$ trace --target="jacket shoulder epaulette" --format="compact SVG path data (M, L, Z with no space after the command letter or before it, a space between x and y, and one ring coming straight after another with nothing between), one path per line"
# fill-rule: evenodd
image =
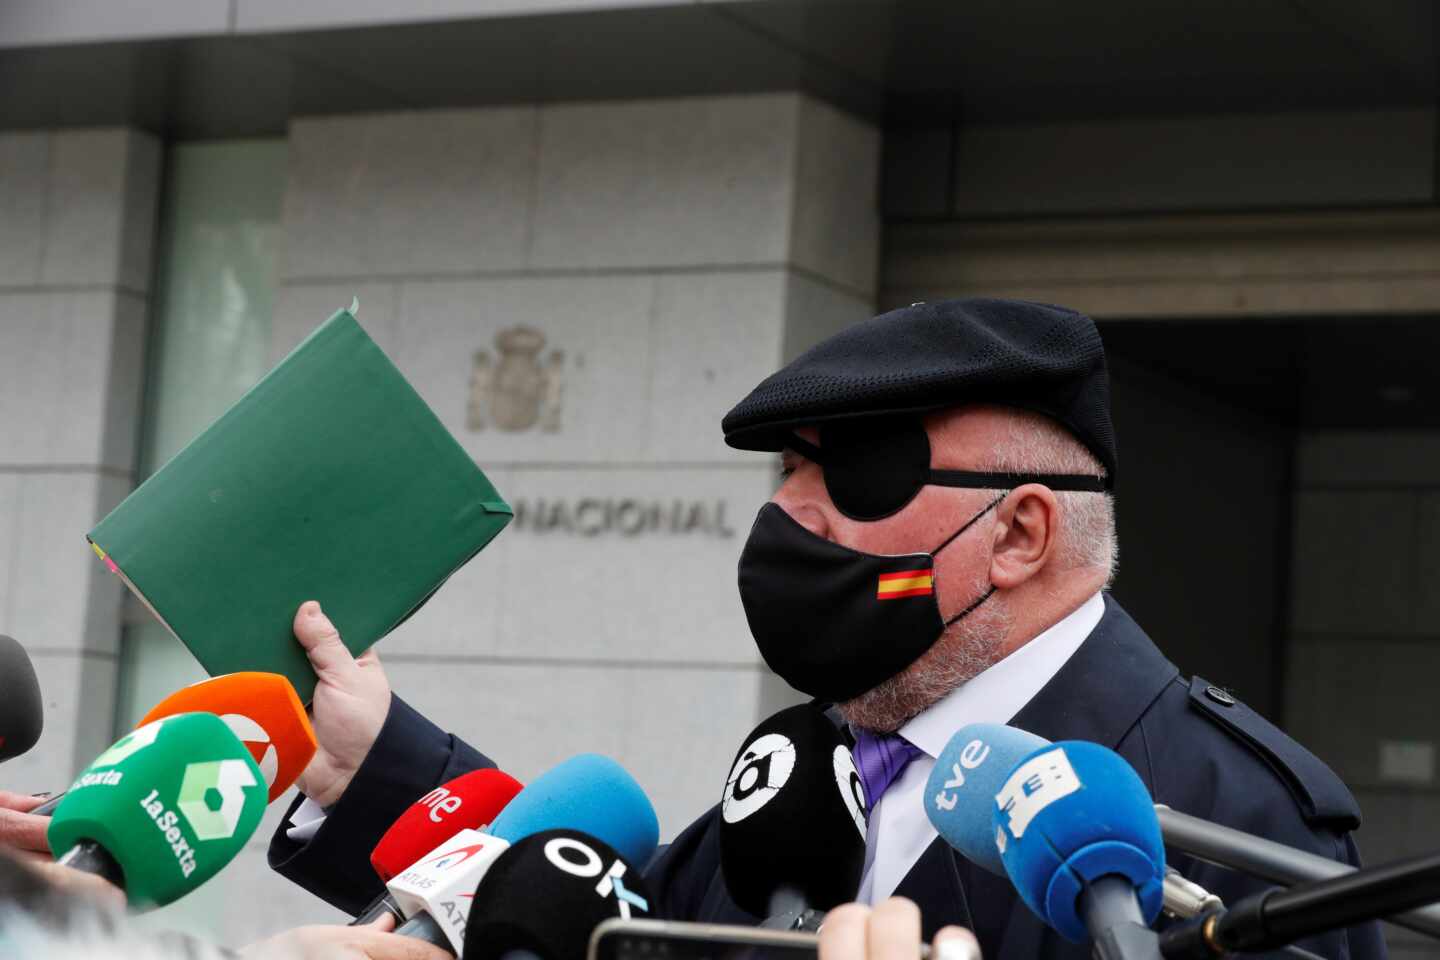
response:
M1353 830L1360 825L1361 819L1357 802L1342 780L1323 762L1278 728L1223 689L1197 676L1190 680L1188 694L1190 707L1218 726L1255 754L1277 774L1292 794L1304 819L1312 827L1323 826L1338 832Z

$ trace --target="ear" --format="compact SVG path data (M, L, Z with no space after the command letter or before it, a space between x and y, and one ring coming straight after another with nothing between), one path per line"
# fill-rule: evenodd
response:
M1059 505L1054 493L1049 488L1039 484L1027 484L1013 490L997 508L997 520L994 530L993 553L990 575L992 584L999 589L1011 589L1022 584L1042 571L1050 560L1058 537Z

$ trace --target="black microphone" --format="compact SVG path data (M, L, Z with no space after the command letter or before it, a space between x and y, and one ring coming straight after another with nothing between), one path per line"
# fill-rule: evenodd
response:
M1216 912L1165 931L1160 937L1160 951L1171 960L1211 960L1236 952L1268 951L1283 947L1296 940L1386 916L1440 900L1440 853L1419 858L1360 870L1345 875L1292 888L1266 890L1235 903L1230 909Z
M803 704L780 711L757 726L744 741L726 781L720 809L719 839L722 876L732 900L748 913L767 918L763 926L781 929L818 929L818 913L853 899L860 883L865 855L866 813L862 787L848 744L838 728L815 705Z
M0 762L13 759L29 751L39 739L43 728L43 706L38 681L32 664L23 647L11 637L0 633L0 692Z
M465 928L463 956L468 960L570 960L585 956L590 937L597 924L612 918L635 919L654 918L654 902L639 873L608 844L580 831L562 829L535 833L507 848L491 865L475 891Z
M1158 803L1155 807L1166 845L1204 861L1232 870L1240 870L1265 880L1287 886L1336 878L1355 873L1356 867L1180 812ZM1425 906L1415 910L1386 916L1387 921L1430 936L1440 936L1440 906Z

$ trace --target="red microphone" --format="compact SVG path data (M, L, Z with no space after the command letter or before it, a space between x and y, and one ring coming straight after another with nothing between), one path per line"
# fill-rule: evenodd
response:
M499 769L480 769L461 775L419 798L388 829L372 851L371 863L381 881L387 882L459 832L467 829L484 830L524 785ZM376 898L350 925L369 923L384 913L393 913L398 924L406 918L387 891Z

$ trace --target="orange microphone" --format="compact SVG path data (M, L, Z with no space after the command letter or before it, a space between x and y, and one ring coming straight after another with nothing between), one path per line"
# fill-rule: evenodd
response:
M217 714L248 748L265 778L272 802L289 788L304 770L316 751L317 742L305 709L291 683L283 675L261 672L239 672L211 678L180 689L156 704L138 723L137 727L176 714L197 712Z
M183 713L200 712L217 714L246 746L266 779L269 801L273 802L293 784L316 752L317 742L305 709L291 683L283 675L261 672L240 672L207 679L180 689L157 704L137 723L137 728L157 720ZM66 794L62 791L29 812L38 815L51 815Z

